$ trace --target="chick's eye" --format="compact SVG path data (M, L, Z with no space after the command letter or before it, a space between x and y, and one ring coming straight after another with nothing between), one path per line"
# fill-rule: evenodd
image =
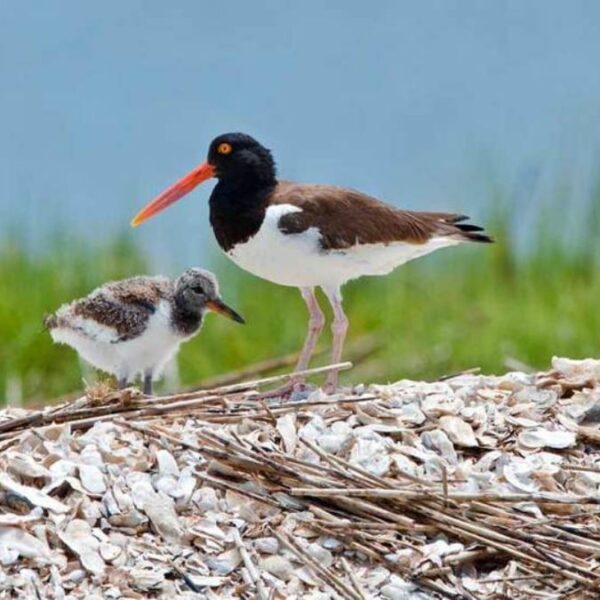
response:
M199 295L204 295L205 293L203 288L198 286L196 286L191 288L193 292Z
M218 145L217 151L219 154L226 155L230 154L232 151L232 146L228 143L222 143Z

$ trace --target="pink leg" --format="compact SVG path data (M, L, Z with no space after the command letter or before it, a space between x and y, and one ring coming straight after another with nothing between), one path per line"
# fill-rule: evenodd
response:
M307 335L299 358L294 371L301 371L307 368L311 357L325 322L325 318L320 308L313 288L300 288L302 296L306 303L309 313L309 326ZM264 397L278 397L286 395L301 387L304 382L304 378L300 376L295 376L287 383L261 396Z
M301 293L303 298L306 303L309 313L309 326L308 331L302 351L296 366L296 371L306 370L308 367L310 359L323 328L325 322L325 318L318 303L315 293L314 288L301 288Z
M331 357L331 364L339 363L341 361L343 346L348 327L348 320L343 310L342 301L341 288L323 288L330 302L333 310L334 318L332 324L333 346ZM328 392L335 392L337 387L338 371L331 371L328 376L326 383L326 388Z

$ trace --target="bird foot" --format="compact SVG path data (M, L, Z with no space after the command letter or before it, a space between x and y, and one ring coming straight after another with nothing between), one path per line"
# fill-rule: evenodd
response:
M322 389L326 394L331 395L335 394L337 391L337 372L335 378L330 379L328 378L325 384Z
M119 404L124 407L130 407L135 403L135 399L139 396L139 392L132 388L127 388L120 391L119 398Z
M304 391L306 388L306 382L302 379L291 379L291 380L276 388L260 394L260 398L288 398L295 393Z

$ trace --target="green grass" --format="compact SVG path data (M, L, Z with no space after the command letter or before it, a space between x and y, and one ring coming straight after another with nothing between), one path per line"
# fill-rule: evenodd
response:
M508 357L535 367L545 368L554 354L575 357L600 356L600 272L596 248L600 245L597 194L579 237L569 243L556 237L561 218L553 225L547 215L532 235L527 251L517 255L510 240L511 225L504 210L486 222L499 242L492 246L476 244L450 249L407 265L386 278L367 278L348 284L344 290L346 311L351 321L349 343L363 334L374 334L382 346L371 363L346 375L346 380L414 378L431 378L479 365L486 372L505 372ZM53 345L41 323L43 315L56 309L63 302L80 296L107 280L150 271L144 257L128 237L92 247L75 240L50 243L43 253L29 252L13 240L0 249L0 398L9 385L21 384L26 400L45 400L82 388L80 365L72 349ZM225 259L219 259L211 266L219 275L224 298L245 316L248 324L243 327L217 316L210 316L201 334L183 347L178 361L184 385L264 359L299 349L305 336L306 312L297 290L275 286L241 272ZM328 332L321 343L329 344Z

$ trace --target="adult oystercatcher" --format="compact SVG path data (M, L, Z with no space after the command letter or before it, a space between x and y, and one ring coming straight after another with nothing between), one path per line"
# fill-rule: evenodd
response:
M139 276L103 285L86 297L61 306L56 313L46 318L44 322L54 341L72 346L83 359L102 370L116 375L121 389L141 372L144 379L144 393L150 395L152 391L152 381L159 376L164 366L177 352L181 343L191 338L199 331L206 310L214 311L243 324L243 318L221 300L219 293L218 282L213 274L203 269L187 269L176 281L160 276Z
M308 333L296 369L305 370L324 324L324 317L315 295L315 288L320 286L332 305L334 318L332 324L333 342L332 363L340 362L348 322L342 307L341 286L348 281L366 275L386 275L403 263L441 248L467 242L492 242L481 227L466 223L467 217L459 214L400 210L359 192L335 186L300 184L277 180L275 163L270 151L250 136L242 133L229 133L217 137L211 142L206 160L143 208L130 223L137 226L190 192L202 182L212 177L219 179L210 196L210 221L218 243L227 255L242 268L260 277L282 285L298 287L307 305L310 316ZM337 372L330 372L326 388L336 390Z

